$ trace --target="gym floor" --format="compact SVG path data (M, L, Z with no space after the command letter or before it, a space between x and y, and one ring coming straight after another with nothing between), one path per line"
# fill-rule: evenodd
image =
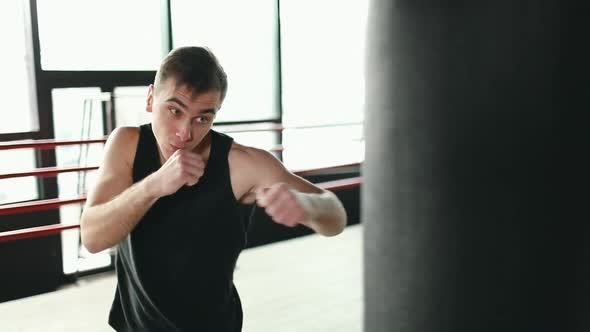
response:
M243 332L327 332L331 331L346 332L360 332L362 328L362 226L348 226L342 234L333 238L311 235L254 248L243 251L238 261L234 279L242 301L244 316ZM4 332L67 332L80 331L91 332L114 331L107 325L107 318L117 281L112 271L82 279L54 292L8 302L0 303L0 330Z

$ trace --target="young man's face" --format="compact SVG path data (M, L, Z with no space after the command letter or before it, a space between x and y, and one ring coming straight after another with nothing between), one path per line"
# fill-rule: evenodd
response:
M178 86L173 79L169 79L159 85L156 92L152 84L149 88L147 103L147 111L153 113L152 122L153 131L159 146L161 157L166 161L177 149L194 150L208 133L217 112L221 105L221 93L217 91L209 91L201 93L197 93L192 89L186 86Z

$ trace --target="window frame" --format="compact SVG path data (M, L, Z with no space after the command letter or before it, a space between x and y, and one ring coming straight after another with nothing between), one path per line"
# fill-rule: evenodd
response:
M22 0L24 5L24 15L27 51L32 57L27 65L33 87L30 92L32 113L36 113L38 120L38 130L28 132L0 133L0 141L55 139L53 116L53 109L52 90L60 88L74 88L97 87L102 92L107 92L111 94L111 105L110 112L115 112L114 91L115 87L140 86L147 86L153 82L156 70L142 71L133 70L127 71L123 70L101 71L43 70L41 63L37 0ZM255 123L282 123L280 48L280 26L279 11L277 10L276 22L277 34L278 39L276 53L278 64L277 112L274 117L250 121L227 121L215 123L219 125L250 124ZM162 55L166 55L174 47L171 17L171 0L160 0ZM24 214L9 216L21 225L27 225L27 220L42 218L44 224L60 224L59 208L40 213L32 212ZM57 177L37 177L38 196L40 200L59 197ZM35 167L39 168L56 166L56 153L54 149L37 149L35 153ZM103 131L106 136L111 129L117 126L113 115L107 123L107 116L103 113ZM277 143L282 144L282 134L277 131ZM90 274L105 269L101 269L86 271L82 274ZM62 279L70 278L62 272ZM61 250L61 240L59 240L59 250ZM278 10L279 0L276 4Z
M67 71L43 70L41 66L37 0L24 0L26 8L25 17L26 31L30 32L27 36L27 44L31 49L33 68L32 74L35 88L32 92L38 117L39 127L37 131L18 133L0 134L0 141L27 139L55 139L53 113L51 90L58 88L73 88L98 87L101 91L113 94L115 87L138 86L146 86L152 83L157 71L126 71L122 70L110 71ZM276 2L277 9L276 26L278 30L277 36L278 40L276 54L278 61L278 108L276 116L260 120L246 121L227 121L215 123L221 125L260 123L282 123L281 73L280 50L280 20L279 1ZM171 0L160 0L161 16L161 35L162 55L166 55L174 47L171 17ZM39 195L41 199L57 197L57 181L51 178L38 179L40 191ZM56 157L53 149L37 151L36 167L47 167L56 165ZM107 128L115 127L114 119L109 123L103 118L105 124L104 135L108 134ZM112 98L111 103L111 112L115 112L115 104ZM280 133L277 138L280 145L281 141Z

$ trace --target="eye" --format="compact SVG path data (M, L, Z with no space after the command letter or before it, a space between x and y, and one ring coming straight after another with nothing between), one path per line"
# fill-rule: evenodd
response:
M171 114L176 115L177 115L181 113L178 109L172 108L169 109L169 110Z
M194 120L195 122L200 123L208 123L209 121L210 120L206 117L196 117Z

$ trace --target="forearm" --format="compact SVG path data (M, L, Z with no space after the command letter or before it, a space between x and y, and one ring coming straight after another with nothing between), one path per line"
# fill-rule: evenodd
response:
M347 223L347 217L346 212L342 204L335 194L326 190L325 192L318 194L301 194L305 196L303 200L306 206L306 210L308 210L310 219L301 223L318 233L325 236L333 236L337 235L343 231Z
M85 208L80 220L82 242L90 252L98 252L111 247L117 244L129 234L152 205L156 202L158 198L150 187L148 178L136 183L108 202Z

